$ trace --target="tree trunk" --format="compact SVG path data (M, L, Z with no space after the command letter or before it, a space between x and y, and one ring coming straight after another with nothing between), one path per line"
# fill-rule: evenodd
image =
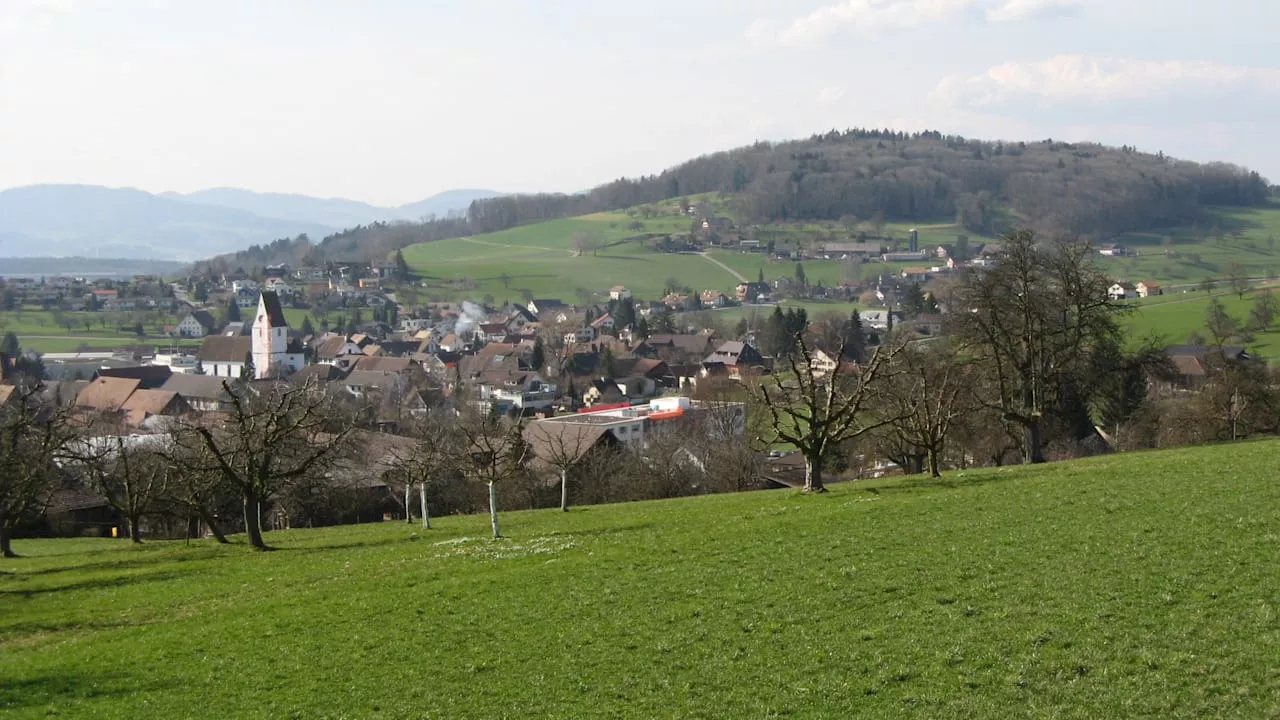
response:
M501 538L497 508L496 485L492 482L488 482L489 496L489 504L493 537L495 539Z
M198 507L199 518L204 522L217 542L221 544L229 544L229 540L225 536L217 524L211 513L202 505Z
M6 558L14 558L19 556L12 550L11 543L11 530L6 524L0 523L0 555Z
M411 499L411 495L412 483L407 482L406 485L404 495L404 504L406 515L406 524L412 524Z
M247 493L244 497L244 519L247 535L252 546L260 550L267 550L272 549L263 541L261 525L261 503L259 499Z
M1033 418L1026 423L1026 441L1028 445L1027 449L1026 462L1033 464L1044 463L1045 461L1043 454L1041 435L1041 426L1039 418Z
M423 529L431 530L427 499L427 483L420 483L419 492L420 506L423 525Z
M928 463L931 476L936 478L940 477L939 458L939 452L934 448L930 448L928 452Z
M137 544L141 544L140 527L140 519L137 517L131 517L127 519L128 527L128 532L132 543Z
M563 512L567 512L568 506L567 469L561 469L561 509Z
M823 482L821 458L805 455L805 482L803 490L807 493L817 493L828 492Z

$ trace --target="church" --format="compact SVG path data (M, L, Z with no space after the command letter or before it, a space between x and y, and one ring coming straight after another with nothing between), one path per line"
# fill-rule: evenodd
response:
M288 375L302 369L305 364L305 356L299 342L290 343L288 335L289 329L278 294L273 291L262 291L252 329L252 356L256 379Z

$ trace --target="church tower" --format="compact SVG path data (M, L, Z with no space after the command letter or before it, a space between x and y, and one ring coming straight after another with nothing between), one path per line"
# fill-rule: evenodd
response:
M288 342L288 327L278 295L273 291L262 291L252 331L252 356L256 379L268 378L279 365L287 364Z

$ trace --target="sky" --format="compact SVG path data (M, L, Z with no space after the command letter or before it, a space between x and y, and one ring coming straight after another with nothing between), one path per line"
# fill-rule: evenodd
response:
M621 177L655 173L695 156L763 140L795 139L834 128L887 127L908 131L931 130L987 139L1097 141L1195 160L1241 163L1280 183L1280 147L1267 132L1280 115L1280 59L1273 51L1280 4L1263 0L738 0L269 0L0 0L0 188L46 183L80 183L179 192L226 186L400 205L451 188L483 188L506 192L579 191Z

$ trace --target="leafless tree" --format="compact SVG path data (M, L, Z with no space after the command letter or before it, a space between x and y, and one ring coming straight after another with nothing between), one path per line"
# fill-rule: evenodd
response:
M186 456L196 458L200 471L216 471L241 496L246 531L251 545L259 550L270 550L262 536L262 514L266 506L292 486L302 482L309 476L323 477L334 461L345 451L357 420L355 415L340 412L338 405L321 391L317 383L310 381L299 385L280 383L255 384L225 381L224 386L231 400L227 418L221 422L196 417L188 418L175 433L177 444L188 452Z
M525 432L528 442L534 449L537 461L554 471L558 476L560 488L560 509L567 513L569 506L569 475L601 438L601 430L590 425L564 422L550 423L532 423Z
M133 543L141 543L141 520L147 514L156 512L158 502L169 495L169 485L179 473L178 466L165 457L163 447L168 441L168 435L129 435L114 412L105 417L82 428L79 438L69 444L66 453L69 461L66 466L81 476L86 486L99 495L126 520L128 535Z
M391 448L388 463L393 475L401 478L404 484L404 500L407 522L412 523L411 491L417 485L423 529L430 529L430 513L428 499L429 488L454 467L453 461L457 456L459 435L453 422L439 413L434 413L417 418L407 429L403 438L398 438Z
M882 346L877 348L865 364L854 369L847 363L839 364L829 375L816 369L814 358L802 331L796 334L796 352L786 355L785 366L756 386L758 400L768 414L769 434L765 441L770 445L779 441L793 444L805 458L805 492L825 492L823 481L823 465L838 446L893 421L894 417L872 411L871 402L875 387L890 372L892 360L901 350L901 346ZM843 342L835 356L844 357L847 348Z
M909 342L897 356L887 380L876 387L876 404L886 416L894 418L890 427L904 445L913 448L927 459L929 473L935 477L940 475L941 456L952 431L953 424L973 411L978 401L972 394L965 349L944 338L940 340Z
M990 367L995 377L996 395L986 401L1024 429L1022 448L1024 462L1044 462L1046 414L1053 415L1060 403L1074 394L1087 401L1090 390L1088 379L1100 349L1120 342L1118 319L1128 306L1108 301L1109 279L1088 260L1088 246L1060 241L1040 243L1033 232L1022 230L1003 236L1003 248L993 268L973 272L958 291L959 311L955 313L961 334L969 340L979 360Z
M58 485L60 474L57 466L74 434L68 422L69 408L61 404L38 382L22 382L17 385L0 386L0 440L0 556L15 557L11 544L12 534L19 524L39 514Z
M511 481L520 475L528 472L529 446L523 437L520 422L506 423L500 418L487 415L474 414L460 419L457 425L460 441L457 451L460 466L465 467L472 478L486 485L488 490L491 525L494 539L502 538L498 515L497 487Z

